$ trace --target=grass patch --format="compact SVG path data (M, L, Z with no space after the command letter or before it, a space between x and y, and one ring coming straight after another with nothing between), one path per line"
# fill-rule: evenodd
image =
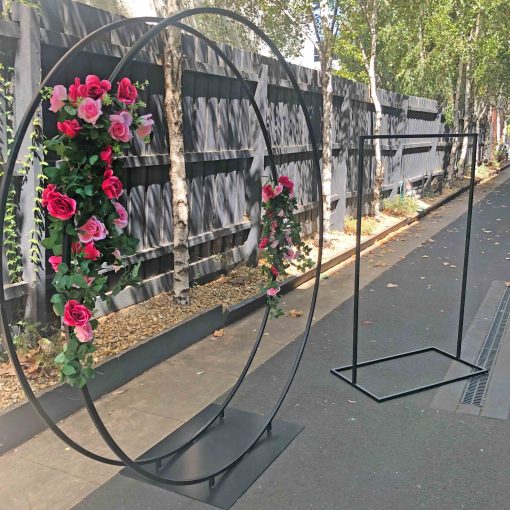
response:
M412 196L397 196L390 199L385 199L383 203L383 208L384 212L390 215L400 217L409 217L413 216L416 212L418 208L418 204L416 198Z
M362 236L368 236L374 234L377 228L378 224L377 220L371 217L362 217L361 232ZM356 231L357 223L356 218L351 217L347 217L344 221L344 234L355 235Z

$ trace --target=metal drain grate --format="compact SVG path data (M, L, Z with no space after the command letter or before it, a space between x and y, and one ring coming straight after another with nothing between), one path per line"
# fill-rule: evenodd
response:
M507 288L498 308L488 335L482 347L476 363L479 366L491 369L494 363L499 346L510 317L510 288ZM479 407L483 407L486 395L489 374L485 374L470 380L465 389L461 401L462 404L473 405Z

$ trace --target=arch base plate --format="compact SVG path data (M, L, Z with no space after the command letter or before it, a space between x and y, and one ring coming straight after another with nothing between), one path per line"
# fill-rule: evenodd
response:
M147 470L162 477L186 479L212 472L218 467L236 457L252 434L265 425L266 417L232 408L226 408L224 420L215 422L196 443L191 445L187 450L164 461L158 470L154 464L146 466ZM273 462L303 429L302 425L275 420L269 433L264 434L250 452L230 470L216 478L213 485L208 481L192 485L182 485L152 484L162 488L203 502L224 509L229 509ZM181 442L183 437L189 437L218 410L218 406L210 405L171 434L147 451L143 456L156 456L168 451ZM119 474L148 483L152 483L128 468L124 468Z

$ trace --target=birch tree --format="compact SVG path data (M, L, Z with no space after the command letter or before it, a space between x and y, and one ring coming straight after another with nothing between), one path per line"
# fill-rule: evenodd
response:
M165 33L164 64L165 99L164 104L167 123L169 155L169 176L172 198L173 238L173 257L174 261L173 284L173 297L175 302L182 305L189 305L189 285L190 287L188 234L189 216L188 191L184 153L182 101L182 46L180 29L168 28ZM184 9L183 0L164 0L164 4L156 4L159 16L170 16Z

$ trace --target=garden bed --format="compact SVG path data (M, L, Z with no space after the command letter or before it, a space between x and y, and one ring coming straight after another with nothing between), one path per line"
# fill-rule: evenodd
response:
M221 305L225 312L225 321L229 323L240 318L264 303L265 298L259 291L265 279L260 270L241 265L233 268L227 273L206 284L193 286L191 290L191 304L187 306L174 305L171 293L165 292L146 301L104 316L99 319L99 326L96 332L95 343L97 350L94 354L94 360L97 364L167 330L177 324L216 305ZM372 234L362 236L363 250L398 229L408 224L463 192L468 188L468 180L460 180L440 194L424 198L419 203L423 209L409 218L400 218L382 214ZM323 269L328 269L350 258L353 254L355 243L355 235L332 231L328 235L323 252ZM34 391L44 390L59 382L57 371L47 368L36 370L37 359L45 358L38 349L26 353L22 358ZM0 363L0 410L25 400L21 387L9 363ZM305 275L295 272L283 287L283 292L290 290L312 278L315 270L310 270ZM310 240L312 261L316 259L317 253L316 241ZM491 172L489 179L493 177L499 172Z

